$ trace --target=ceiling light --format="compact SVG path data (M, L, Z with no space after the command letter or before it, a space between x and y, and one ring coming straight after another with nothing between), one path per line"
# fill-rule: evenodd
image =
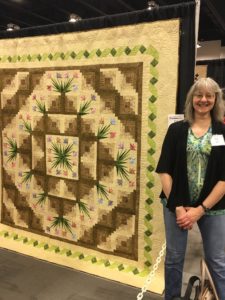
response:
M70 14L70 17L69 22L74 23L82 19L81 18L81 17L75 14Z
M151 10L159 8L159 5L154 1L148 1L148 8L146 9Z
M20 28L21 27L17 25L12 23L8 23L10 24L7 24L7 26L6 30L9 31L19 30Z
M198 49L202 47L200 43L198 42L196 46L197 50Z

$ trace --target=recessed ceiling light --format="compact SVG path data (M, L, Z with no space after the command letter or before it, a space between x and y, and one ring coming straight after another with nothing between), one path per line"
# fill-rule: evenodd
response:
M148 5L147 9L149 10L153 10L154 9L159 8L159 5L154 1L148 1Z
M69 22L74 23L82 19L81 18L81 17L76 14L70 14L70 17Z
M20 28L21 27L17 25L12 23L11 23L7 24L7 26L6 31L10 31L19 30Z

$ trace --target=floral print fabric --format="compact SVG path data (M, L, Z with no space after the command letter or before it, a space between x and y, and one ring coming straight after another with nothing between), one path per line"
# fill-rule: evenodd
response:
M212 131L211 126L208 131L204 135L200 137L196 137L192 131L190 127L188 131L187 148L187 167L189 187L190 197L192 204L196 202L203 186L208 160L211 150L211 142L210 142L212 135Z

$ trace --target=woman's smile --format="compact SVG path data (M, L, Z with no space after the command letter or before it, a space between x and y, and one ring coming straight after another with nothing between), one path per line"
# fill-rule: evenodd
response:
M203 91L198 91L200 92L196 92L193 97L193 107L196 113L208 113L212 110L215 103L215 94Z

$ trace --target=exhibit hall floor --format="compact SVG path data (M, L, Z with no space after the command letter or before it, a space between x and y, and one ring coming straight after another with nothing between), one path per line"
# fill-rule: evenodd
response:
M85 273L47 262L0 248L0 300L77 300L115 300L136 299L140 290L136 288ZM185 264L185 268L183 289L185 289L189 277L194 274L199 275L199 263L202 252L202 247L198 230L195 226L189 236L189 240ZM159 300L164 298L162 296L152 293L146 293L143 300Z
M0 248L0 300L79 300L98 300L102 299L107 300L115 300L136 299L139 289L85 273L47 262ZM163 298L152 293L147 293L144 299L149 299L158 300Z

